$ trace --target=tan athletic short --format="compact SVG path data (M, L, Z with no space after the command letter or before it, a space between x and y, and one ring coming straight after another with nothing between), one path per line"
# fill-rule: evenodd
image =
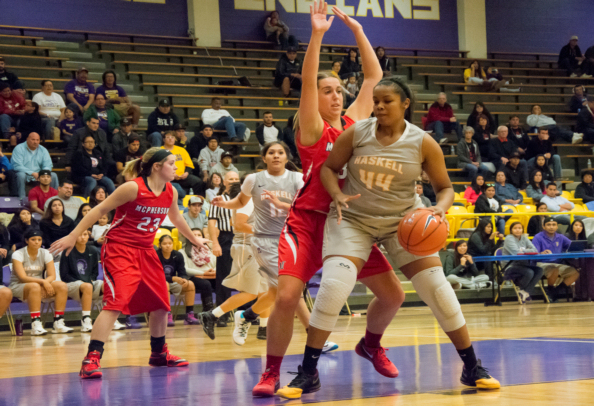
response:
M71 282L67 283L68 291L68 297L72 299L80 302L81 300L80 286L86 282L80 281ZM94 300L98 299L101 295L101 289L103 285L103 280L97 280L92 282L93 288L93 292L92 299Z
M12 291L13 294L13 298L16 298L24 302L26 302L26 300L24 300L24 290L26 283L14 282L7 287ZM50 302L54 300L55 296L54 297L46 298L47 299L42 299L42 302Z
M253 295L266 292L268 288L267 280L260 275L259 266L253 254L251 244L233 244L231 248L231 256L233 260L230 274L224 279L222 283L225 287L239 291L249 293Z
M559 278L564 279L578 272L574 267L562 264L552 263L547 263L537 262L537 266L543 269L544 276L548 278L554 271L555 269L559 269Z

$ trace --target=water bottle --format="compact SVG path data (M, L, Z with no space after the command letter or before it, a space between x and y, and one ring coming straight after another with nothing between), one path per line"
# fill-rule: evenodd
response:
M593 168L592 167L591 159L588 159L587 164L587 168L589 169Z
M456 155L455 148L452 144L451 149L451 155Z
M189 193L190 195L194 195L194 193L193 188L190 188Z
M15 321L15 328L16 336L22 336L23 334L23 322L21 317L18 317Z

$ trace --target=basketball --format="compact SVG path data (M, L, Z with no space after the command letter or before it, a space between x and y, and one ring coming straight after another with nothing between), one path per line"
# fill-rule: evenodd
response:
M404 249L412 254L420 256L425 256L433 254L442 249L446 241L448 234L447 226L445 222L441 222L441 217L428 210L415 210L405 216L398 226L397 234L399 242Z

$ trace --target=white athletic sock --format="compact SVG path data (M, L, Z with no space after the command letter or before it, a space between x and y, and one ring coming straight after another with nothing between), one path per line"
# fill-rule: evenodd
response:
M83 318L87 316L89 316L90 317L91 315L91 311L84 311L83 309L82 314L82 316Z
M220 305L219 307L215 308L212 312L214 316L218 318L225 314L225 312L221 309Z
M263 327L267 327L268 318L260 318L260 325L258 326Z

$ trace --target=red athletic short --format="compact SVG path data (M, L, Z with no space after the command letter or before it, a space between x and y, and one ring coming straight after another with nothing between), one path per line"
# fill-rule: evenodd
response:
M281 235L279 243L279 275L291 275L307 283L323 265L322 253L324 232L324 227L327 215L319 212L291 208ZM368 260L358 276L360 279L390 271L392 271L392 267L378 248L374 245Z
M170 298L162 265L154 249L140 249L117 243L107 243L102 246L101 257L104 274L104 310L110 310L119 311L128 315L133 315L163 309L170 312Z

